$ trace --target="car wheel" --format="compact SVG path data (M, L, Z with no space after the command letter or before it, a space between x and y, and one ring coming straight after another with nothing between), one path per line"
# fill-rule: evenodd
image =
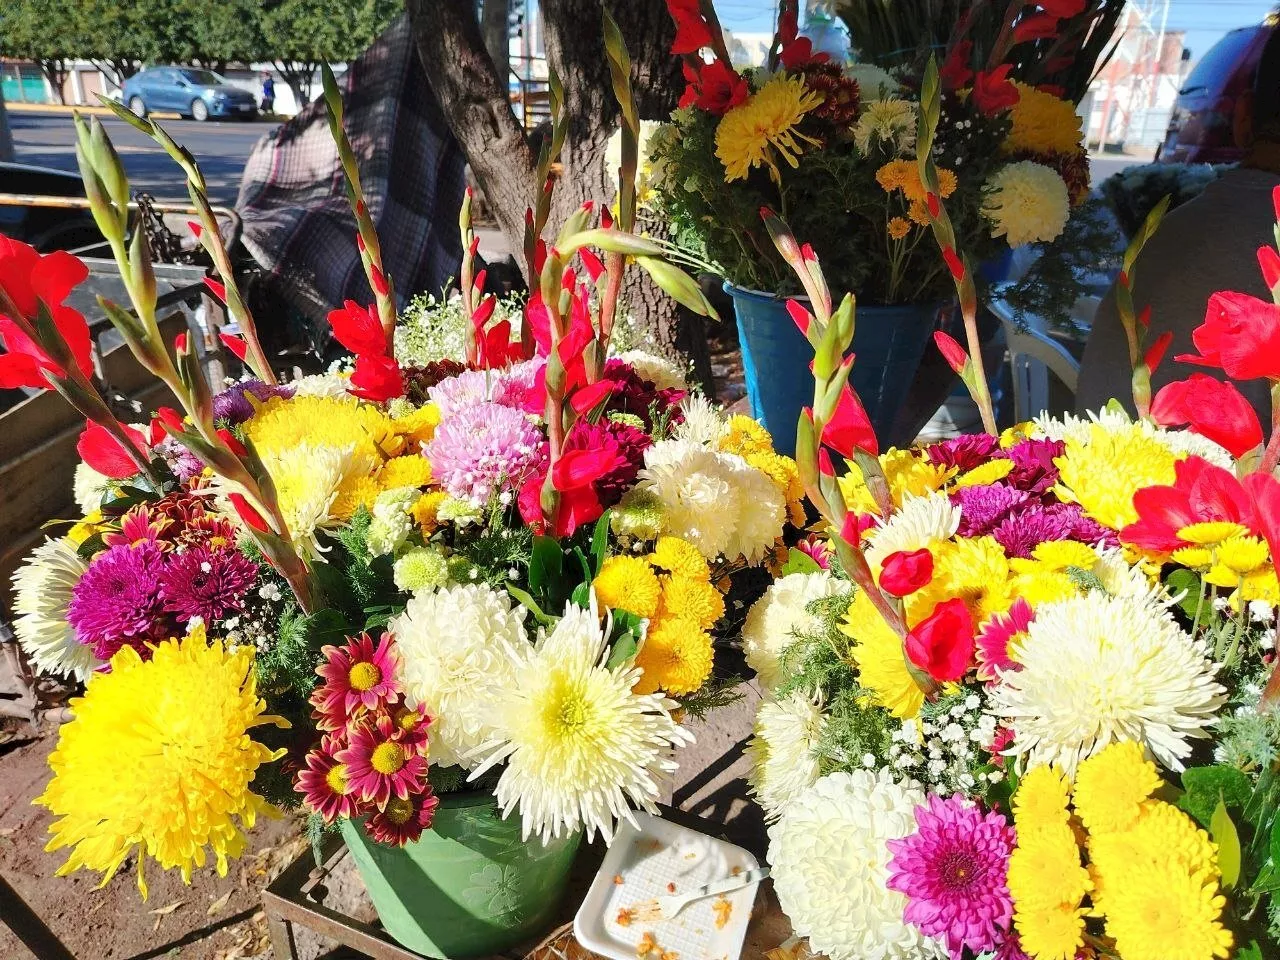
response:
M209 109L206 103L201 99L194 99L191 105L191 115L194 120L202 122L207 120L209 116Z
M148 112L145 103L141 97L135 95L129 99L128 105L131 112L136 116L140 118L145 118Z

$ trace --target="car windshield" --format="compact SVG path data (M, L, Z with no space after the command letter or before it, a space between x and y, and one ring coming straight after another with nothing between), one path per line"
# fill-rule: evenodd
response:
M179 72L187 80L193 84L200 86L208 86L221 85L227 83L224 79L212 71L185 69Z
M1244 52L1256 35L1257 28L1241 28L1228 33L1202 56L1199 62L1186 79L1180 92L1189 93L1207 90L1213 92L1221 89L1229 78Z

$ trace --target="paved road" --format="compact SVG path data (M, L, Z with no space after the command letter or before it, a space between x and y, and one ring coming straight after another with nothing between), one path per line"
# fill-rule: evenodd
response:
M1102 155L1090 154L1090 162L1091 180L1093 185L1097 186L1112 175L1134 165L1140 165L1152 162L1152 156L1138 157L1127 155Z
M174 139L194 153L208 182L211 198L215 204L232 205L235 201L244 164L255 142L276 125L260 122L161 120L162 124ZM107 131L122 159L133 188L151 193L159 199L187 201L185 182L178 166L151 140L115 118L103 118ZM9 111L9 117L18 161L72 171L77 171L74 149L75 135L70 114Z

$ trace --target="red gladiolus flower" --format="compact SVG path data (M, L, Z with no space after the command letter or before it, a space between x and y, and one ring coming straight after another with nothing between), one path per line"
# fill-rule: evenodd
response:
M801 332L807 337L814 318L810 311L797 301L789 298L785 304L787 312Z
M957 375L962 375L969 360L967 352L953 337L943 331L935 331L934 336L935 343L949 365Z
M260 513L242 494L233 492L226 495L242 521L252 529L261 533L270 533L270 527Z
M1200 522L1225 522L1236 523L1258 533L1258 526L1249 492L1232 473L1199 457L1191 456L1175 464L1175 484L1144 487L1134 494L1132 503L1140 519L1119 531L1122 542L1156 553L1168 553L1191 544L1179 536L1180 531Z
M248 349L247 343L241 338L225 333L219 333L219 338L223 345L235 355L242 363L246 360Z
M1050 14L1058 18L1069 18L1077 15L1084 10L1086 0L1037 0L1037 5Z
M1025 15L1020 18L1014 29L1014 43L1019 43L1051 37L1058 31L1058 18L1050 13L1038 12Z
M1169 331L1162 332L1145 353L1143 361L1149 372L1154 372L1158 367L1163 359L1166 352L1173 339L1173 333Z
M943 257L950 272L956 282L960 283L964 281L966 274L964 263L953 247L948 245L943 247L942 252Z
M974 79L972 94L974 105L984 114L989 116L1016 105L1020 96L1017 89L1009 78L1010 64L1002 64L991 71L978 72Z
M1269 289L1274 289L1280 282L1280 256L1274 247L1264 246L1258 249L1257 256L1264 280Z
M1191 338L1200 355L1184 354L1177 357L1179 361L1223 369L1232 380L1247 380L1261 378L1280 380L1280 307L1242 293L1223 291L1211 295L1204 323L1193 331Z
M612 380L602 379L593 384L587 385L573 392L570 398L570 406L577 415L584 415L610 396L618 385Z
M217 429L216 434L228 448L238 457L242 458L247 456L248 451L241 441L227 429Z
M1255 532L1267 541L1273 563L1280 574L1280 482L1274 475L1257 472L1247 475L1243 483L1249 495L1256 520Z
M866 513L849 512L845 516L840 533L841 539L852 545L858 545L864 532L876 526L876 518L874 514Z
M884 560L879 581L880 587L888 593L899 598L910 595L928 584L933 578L934 563L932 555L927 548L909 552L899 551L892 553Z
M940 682L958 681L972 664L975 649L974 624L971 614L962 599L954 598L939 603L930 616L911 629L905 641L906 654L912 663Z
M1263 431L1255 410L1234 385L1201 373L1194 373L1187 380L1169 383L1157 393L1151 408L1151 416L1162 426L1189 426L1191 432L1204 436L1227 449L1234 457L1239 458L1263 444Z
M811 39L807 37L799 37L783 45L780 50L779 59L784 68L788 70L797 70L811 64L825 63L830 60L829 54L822 52L814 53Z
M205 286L217 299L225 303L226 299L226 294L225 285L211 277L205 275L202 279Z
M86 421L86 425L77 442L76 449L82 460L99 473L115 479L123 479L135 476L140 472L138 466L114 435L103 426L93 421ZM145 461L149 456L145 437L140 431L123 424L127 436Z
M967 85L975 74L969 66L969 62L972 54L972 41L967 39L957 44L949 53L939 73L945 89L953 91Z
M405 389L404 380L396 360L383 356L361 355L356 358L355 366L350 382L349 392L357 397L376 402L383 402L404 395Z
M678 104L682 107L692 106L718 116L741 104L748 98L750 91L744 78L722 61L717 60L696 69L686 64L683 69L688 84Z
M365 356L383 357L387 351L386 339L375 306L362 307L352 300L346 300L343 307L329 312L328 318L333 334L340 344L358 357Z
M579 256L593 284L597 282L605 269L603 263L595 253L584 247L579 252Z
M1273 209L1276 220L1280 222L1280 186L1275 186L1272 191Z
M703 17L699 8L698 0L667 0L668 10L676 25L676 35L671 46L671 53L676 55L693 54L712 44L712 36L709 26Z
M0 235L0 286L23 319L33 322L42 301L48 310L58 331L84 376L92 376L92 341L83 315L62 303L74 288L88 276L87 266L70 254L60 251L42 256L31 246ZM20 329L14 319L0 314L0 340L6 352L0 355L0 388L11 389L21 387L48 389L50 385L45 376L46 372L62 378L66 373L44 350Z
M855 449L861 449L873 455L878 455L878 442L868 415L856 393L846 384L842 390L835 412L823 430L821 442L848 459L853 457Z

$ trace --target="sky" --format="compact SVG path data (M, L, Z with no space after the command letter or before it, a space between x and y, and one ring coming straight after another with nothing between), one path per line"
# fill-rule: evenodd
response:
M1167 30L1186 30L1185 45L1191 49L1193 63L1229 29L1259 22L1276 4L1277 0L1170 0ZM774 13L777 6L775 0L715 0L715 6L723 25L732 31L747 32L766 32L772 29ZM1154 4L1159 11L1159 0ZM1153 0L1146 0L1149 7Z

